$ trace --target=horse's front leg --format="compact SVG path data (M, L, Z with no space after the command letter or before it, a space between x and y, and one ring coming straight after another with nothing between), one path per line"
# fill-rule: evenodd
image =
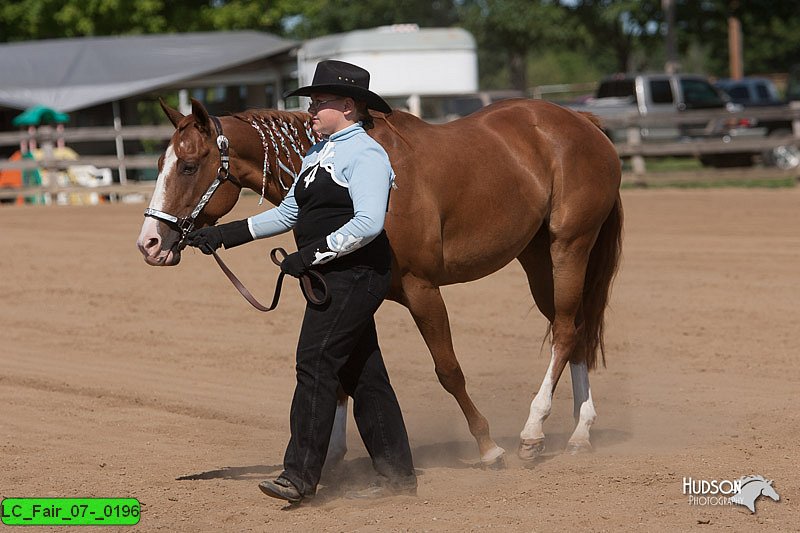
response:
M339 465L343 460L347 451L346 440L346 429L348 405L348 396L341 387L339 387L335 417L324 466L326 470L332 469Z
M435 366L435 371L440 382L447 392L454 396L467 420L470 432L476 440L479 448L481 462L484 466L503 467L505 450L497 445L490 435L488 422L473 403L466 390L465 379L453 347L450 326L446 308L438 288L425 281L408 276L403 279L402 284L404 296L399 301L408 308L432 356Z

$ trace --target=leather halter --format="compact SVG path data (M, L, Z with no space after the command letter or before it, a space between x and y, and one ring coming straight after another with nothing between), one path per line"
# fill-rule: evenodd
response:
M194 230L196 219L210 200L216 190L222 182L234 179L230 173L229 142L223 131L221 123L217 116L210 116L217 131L216 141L220 155L220 163L216 177L188 217L178 217L162 211L150 208L145 209L144 216L154 218L165 223L182 234L177 244L177 249L181 250L186 246L185 242L189 233ZM242 296L256 309L263 312L271 311L277 307L285 274L281 271L278 277L272 303L268 308L256 300L250 292L227 266L214 250L212 254L218 265ZM314 271L308 271L299 277L301 289L307 301L315 305L325 305L330 299L327 286L322 275ZM287 255L283 248L274 248L270 254L271 259L278 267ZM321 297L316 295L312 283L313 277L320 286L322 293ZM283 256L280 260L278 254Z
M210 200L213 194L222 183L233 178L230 173L229 142L223 131L219 118L215 116L210 116L217 131L216 143L220 154L221 162L214 180L199 201L188 217L179 217L156 209L146 208L143 216L154 218L177 230L181 235L176 248L181 251L185 246L185 242L189 233L194 230L196 219Z

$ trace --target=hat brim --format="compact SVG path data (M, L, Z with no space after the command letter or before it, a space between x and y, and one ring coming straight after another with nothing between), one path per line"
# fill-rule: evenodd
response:
M392 109L387 102L375 93L366 89L356 86L337 84L322 84L302 87L286 93L283 97L300 96L310 97L312 93L322 93L333 94L339 96L351 97L355 100L364 101L368 108L387 114L391 113Z

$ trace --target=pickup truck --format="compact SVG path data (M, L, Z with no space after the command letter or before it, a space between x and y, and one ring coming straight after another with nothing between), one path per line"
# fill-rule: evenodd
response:
M746 111L750 110L757 111L786 106L788 101L782 99L775 84L769 78L755 77L745 77L738 79L721 79L714 84L726 93L734 103L742 105ZM763 119L751 118L743 120L742 126L748 128L752 131L760 130L762 136L773 137L790 137L793 131L792 119L782 117ZM762 160L765 165L788 169L800 166L800 150L795 144L786 144L764 151L761 155ZM790 75L789 86L787 92L790 101L793 98L800 100L800 95L796 87L798 80Z
M741 107L734 104L704 76L691 74L657 74L621 74L608 77L601 81L594 97L578 105L567 104L572 109L591 112L601 118L633 113L643 116L654 114L683 113L693 110L725 110L731 112L740 111ZM687 115L687 122L676 125L641 128L642 142L691 140L701 138L721 139L731 133L731 122L724 117L699 121ZM738 166L751 164L751 154L728 154L705 154L700 160L705 164L716 166ZM612 130L605 131L614 143L625 142L627 138L626 130Z

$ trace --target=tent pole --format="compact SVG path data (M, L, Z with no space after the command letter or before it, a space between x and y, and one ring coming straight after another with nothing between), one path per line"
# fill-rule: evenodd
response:
M120 184L125 186L127 183L126 168L124 162L125 157L124 152L123 138L121 133L122 129L119 102L117 99L112 102L112 107L114 119L114 129L117 133L115 138L116 150L118 161L118 165Z
M178 96L179 100L178 109L182 114L186 115L191 114L191 104L189 95L189 91L186 89L182 89L178 91Z

